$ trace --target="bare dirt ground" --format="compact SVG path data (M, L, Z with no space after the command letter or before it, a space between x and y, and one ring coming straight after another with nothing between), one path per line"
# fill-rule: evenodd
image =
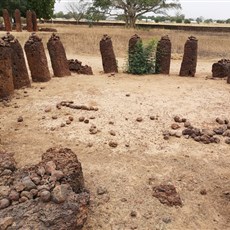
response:
M86 187L91 191L91 203L89 217L84 229L163 229L230 229L230 186L229 182L230 174L230 156L229 145L224 143L204 145L182 137L163 140L162 132L170 128L174 115L179 115L188 119L193 125L201 128L218 126L215 121L215 117L225 117L230 118L230 86L223 80L206 80L206 76L210 76L212 60L208 61L198 60L197 78L177 77L181 60L172 60L171 77L161 75L135 76L120 73L113 77L100 73L102 69L100 57L77 56L83 63L91 65L94 71L94 76L86 76L73 74L69 77L61 78L53 78L49 83L32 83L32 88L16 91L9 108L0 103L0 148L14 153L19 166L39 162L42 154L49 148L55 146L61 146L71 148L77 155L82 164ZM160 203L153 195L152 187L163 183L170 183L174 185L181 197L183 203L183 207L169 207ZM65 100L72 100L75 104L97 106L99 111L91 111L75 110L64 106L59 111L55 105ZM90 134L89 129L92 124L96 125L100 132L94 135ZM89 119L88 125L77 120L82 116L89 118L94 115L95 119ZM72 123L61 128L61 122L65 123L70 115L75 119ZM108 145L109 141L116 141L119 145L114 149ZM98 195L97 190L101 187L107 190L103 195ZM19 116L23 116L24 122L16 122ZM159 116L158 120L150 120L150 116ZM136 117L143 117L143 122L137 122ZM204 189L208 192L205 196L199 193ZM44 112L47 107L51 108L51 112ZM108 134L112 129L116 136ZM136 216L130 216L132 211L136 212ZM122 66L123 59L119 59L120 66ZM57 115L57 120L51 117Z

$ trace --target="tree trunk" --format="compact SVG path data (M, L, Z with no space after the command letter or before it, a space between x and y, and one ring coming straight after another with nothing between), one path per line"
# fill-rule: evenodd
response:
M129 27L131 28L135 28L136 26L136 21L137 19L135 15L129 15Z

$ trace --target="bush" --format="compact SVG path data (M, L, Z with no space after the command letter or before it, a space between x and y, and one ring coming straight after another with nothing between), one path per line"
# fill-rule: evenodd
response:
M186 24L190 24L192 22L188 19L185 19L184 22Z
M177 20L176 18L176 23L182 23L184 21L180 18L178 18Z
M150 41L145 47L141 41L136 44L134 51L130 54L129 55L128 60L128 64L127 71L128 73L140 75L147 74L155 73L155 61L156 45L156 41L154 40Z

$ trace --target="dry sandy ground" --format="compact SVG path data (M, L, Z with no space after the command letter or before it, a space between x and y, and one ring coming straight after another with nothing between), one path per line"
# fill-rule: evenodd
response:
M50 147L59 146L71 148L77 155L82 164L86 187L91 191L91 203L89 217L84 229L121 229L174 229L230 229L230 198L226 192L230 192L230 169L230 148L222 139L220 144L205 145L186 138L172 138L167 141L163 139L162 132L170 127L173 122L173 115L179 115L185 117L196 127L216 127L215 117L225 117L230 118L230 86L223 80L205 80L206 76L210 76L212 61L199 61L197 78L183 78L177 76L180 66L180 61L172 61L171 76L152 75L148 76L132 76L121 72L113 78L101 73L101 62L100 57L78 57L85 64L90 64L95 72L94 76L73 75L65 78L53 78L49 83L33 83L32 88L16 91L9 107L4 107L1 103L0 112L0 133L1 143L0 147L14 153L19 166L38 162L42 154ZM170 183L175 186L183 202L183 207L168 207L152 196L152 187L163 183ZM64 100L72 100L76 104L98 106L99 111L87 111L75 110L65 107L60 110L56 110L56 104ZM70 115L74 117L74 122L61 129L60 124L66 121ZM82 116L86 117L95 116L88 124L82 123L77 120ZM89 128L94 123L100 131L95 135L89 134ZM101 186L108 191L103 195L98 195L97 190ZM112 140L118 143L117 148L112 148L107 144ZM24 120L21 124L16 121L19 116L23 116ZM207 195L199 194L202 189L207 189ZM150 120L150 116L159 116L159 120ZM136 117L143 117L143 122L137 122ZM51 107L51 111L47 113L43 110L47 107ZM136 211L136 217L131 217L131 211ZM115 131L116 137L109 134L111 130ZM53 115L58 116L56 120L51 119ZM113 125L109 124L112 120Z

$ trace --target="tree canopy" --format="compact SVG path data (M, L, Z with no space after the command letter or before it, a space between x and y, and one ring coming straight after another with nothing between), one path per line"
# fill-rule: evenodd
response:
M14 13L15 9L19 9L21 12L22 16L25 16L26 12L26 10L34 10L39 18L43 18L48 19L52 17L53 15L55 0L0 0L0 13L2 16L2 11L3 9L7 9L10 15L13 16L13 11Z
M173 0L169 1L165 0L93 0L93 4L95 8L105 12L110 13L114 10L121 10L123 15L125 19L126 25L130 27L135 27L136 22L137 18L144 14L151 12L155 13L156 14L161 13L165 13L166 10L171 9L177 9L181 8L180 4L179 4L178 0Z

